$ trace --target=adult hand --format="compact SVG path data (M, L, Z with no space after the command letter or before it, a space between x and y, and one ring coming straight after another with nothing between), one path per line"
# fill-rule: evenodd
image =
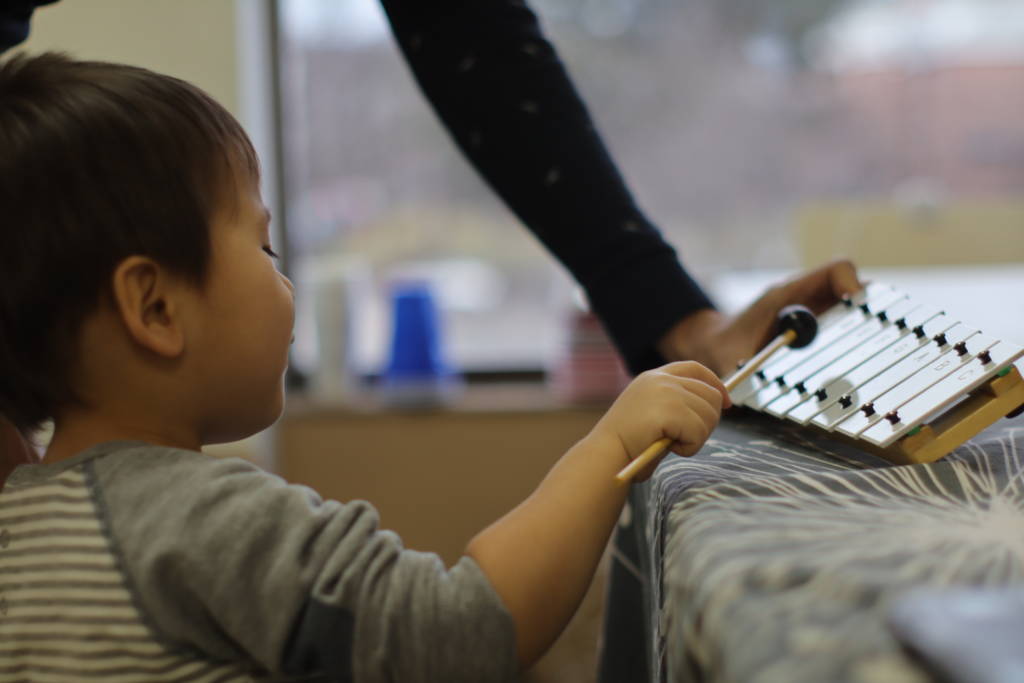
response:
M781 308L793 304L803 304L817 315L836 303L843 295L855 293L862 288L854 265L849 260L837 260L770 288L746 309L735 316L727 315L711 309L705 309L688 316L673 327L659 340L658 349L666 360L695 360L707 366L720 376L731 373L740 361L750 358L760 349L770 342L775 333L776 316Z

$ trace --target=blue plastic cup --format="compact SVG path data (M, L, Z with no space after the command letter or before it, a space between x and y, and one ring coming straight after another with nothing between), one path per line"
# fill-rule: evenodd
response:
M456 382L456 375L443 357L439 317L434 299L428 286L424 283L402 283L395 286L392 291L393 326L389 355L382 379L383 387L390 398L407 402L432 401L447 396Z

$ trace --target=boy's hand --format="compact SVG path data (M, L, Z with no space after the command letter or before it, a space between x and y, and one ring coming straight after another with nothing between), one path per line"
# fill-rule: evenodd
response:
M684 456L692 455L700 449L718 423L722 409L732 404L721 380L709 369L694 361L679 361L641 373L630 383L588 435L587 439L621 450L624 465L639 455L654 442L666 437L673 440L668 449ZM660 457L639 473L634 481L643 481L651 475L661 458Z

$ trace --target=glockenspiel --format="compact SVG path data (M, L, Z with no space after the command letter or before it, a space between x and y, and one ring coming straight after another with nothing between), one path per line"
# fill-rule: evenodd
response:
M1024 355L1024 347L995 338L929 304L915 301L911 296L888 285L872 283L852 297L848 297L818 317L819 333L811 344L801 349L782 348L757 371L730 392L734 404L828 432L898 464L930 462L941 458L997 420L1024 404L1024 381L1013 362Z

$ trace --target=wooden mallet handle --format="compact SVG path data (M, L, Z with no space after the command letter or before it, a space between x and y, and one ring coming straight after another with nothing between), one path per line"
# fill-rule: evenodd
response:
M804 307L795 305L786 307L781 310L777 319L777 328L783 331L732 375L724 381L725 387L729 393L737 386L760 368L768 358L785 345L800 349L813 341L817 331L816 321L812 313ZM653 443L616 475L616 479L622 483L628 483L653 460L662 454L672 440L666 437Z

